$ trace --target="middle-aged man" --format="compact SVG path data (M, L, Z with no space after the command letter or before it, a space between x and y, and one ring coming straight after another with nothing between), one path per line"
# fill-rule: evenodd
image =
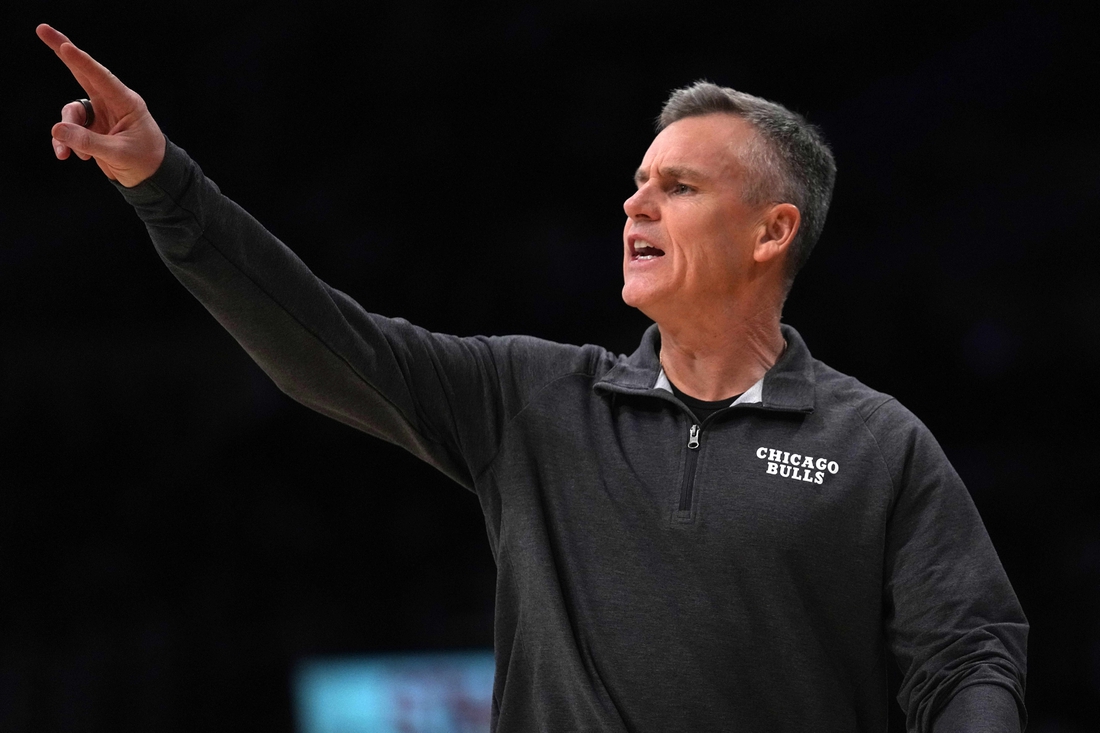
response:
M37 32L71 69L90 99L66 105L52 132L57 157L93 158L139 213L165 263L287 393L311 407L409 450L478 495L497 565L496 660L492 726L496 731L885 731L887 724L887 665L897 663L903 675L899 698L911 731L1020 731L1022 722L1027 622L967 492L927 429L896 401L814 360L795 330L779 323L784 296L822 229L835 171L831 153L812 126L779 105L702 82L674 93L663 110L659 131L635 175L638 190L625 203L623 299L655 320L631 357L525 337L461 338L426 332L404 321L375 316L316 278L294 254L215 187L181 149L167 142L139 97L48 25Z

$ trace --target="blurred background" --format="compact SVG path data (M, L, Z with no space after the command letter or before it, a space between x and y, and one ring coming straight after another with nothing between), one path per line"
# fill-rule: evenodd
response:
M63 103L84 94L34 32L37 22L51 22L142 94L168 137L189 151L221 188L293 247L318 275L377 312L457 335L522 333L631 353L648 321L620 302L622 205L667 92L702 77L782 102L821 125L839 161L838 186L823 237L784 312L818 358L901 400L929 425L966 481L1032 624L1028 694L1032 732L1057 733L1100 730L1100 432L1096 418L1100 333L1095 221L1100 182L1100 130L1090 109L1100 79L1099 14L1046 2L946 3L664 3L610 0L480 5L411 0L400 3L79 3L63 0L42 11L5 10L0 225L0 723L2 731L294 731L294 671L303 660L327 656L491 647L495 571L476 498L398 450L310 412L282 395L162 266L136 217L93 164L53 159L48 132Z

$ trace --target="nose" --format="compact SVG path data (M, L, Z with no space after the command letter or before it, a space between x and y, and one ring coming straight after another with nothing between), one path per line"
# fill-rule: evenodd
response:
M626 199L623 206L625 212L628 217L633 220L643 219L650 220L657 218L657 209L653 199L651 188L648 184L643 184L633 195Z

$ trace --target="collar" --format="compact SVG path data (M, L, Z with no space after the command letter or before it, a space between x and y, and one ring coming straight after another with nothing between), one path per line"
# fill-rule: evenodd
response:
M781 324L781 331L787 343L787 347L774 366L755 384L731 404L757 407L761 409L808 413L814 411L815 377L812 358L804 342L795 329L785 324ZM628 357L621 357L616 365L593 386L595 390L638 395L671 393L671 386L659 363L660 333L654 323L647 329L637 350Z
M764 376L760 380L739 396L728 405L730 407L740 404L756 404L762 402ZM662 367L656 381L654 388L664 390L673 394L672 386Z

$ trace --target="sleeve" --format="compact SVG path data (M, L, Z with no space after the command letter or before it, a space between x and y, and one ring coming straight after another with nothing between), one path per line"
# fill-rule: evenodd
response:
M891 399L868 417L868 426L877 439L894 484L894 498L885 538L884 596L886 638L903 675L898 700L906 714L908 732L1017 733L1026 723L1024 696L1028 623L967 489L928 430L917 418Z
M160 256L174 275L223 325L284 392L305 405L363 431L401 446L468 488L497 448L508 405L502 394L496 351L507 348L506 339L464 338L434 334L399 319L390 319L367 313L352 299L322 282L290 250L246 212L222 194L183 151L169 141L162 166L153 177L133 188L118 187L145 223Z

